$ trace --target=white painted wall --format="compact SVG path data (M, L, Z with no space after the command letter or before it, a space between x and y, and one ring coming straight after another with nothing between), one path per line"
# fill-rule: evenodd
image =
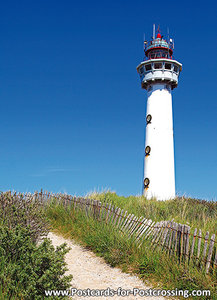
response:
M146 117L149 113L152 117L151 123L146 125L146 134L145 147L150 145L151 149L150 155L146 156L145 155L144 178L149 178L150 182L149 187L144 190L144 194L148 199L155 197L159 200L167 200L175 197L175 185L174 162L174 154L173 131L172 99L171 90L166 90L166 84L152 84L152 90L148 92L147 107Z

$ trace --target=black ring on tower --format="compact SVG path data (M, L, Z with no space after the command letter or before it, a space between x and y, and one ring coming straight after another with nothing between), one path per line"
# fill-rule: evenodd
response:
M149 113L146 117L146 120L147 124L151 123L152 117Z
M146 146L145 151L145 155L147 155L145 156L150 155L151 149L151 147L150 146Z

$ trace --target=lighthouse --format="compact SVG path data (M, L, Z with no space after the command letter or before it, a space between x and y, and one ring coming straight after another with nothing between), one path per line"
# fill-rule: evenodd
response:
M173 59L174 41L171 39L164 39L159 30L156 37L154 28L152 41L144 41L144 48L145 56L144 61L141 62L137 68L141 81L141 87L147 91L147 104L145 122L146 120L146 132L144 158L143 194L148 199L155 198L158 200L168 200L175 198L175 179L174 156L173 118L172 107L172 90L177 87L179 75L182 69L182 64Z

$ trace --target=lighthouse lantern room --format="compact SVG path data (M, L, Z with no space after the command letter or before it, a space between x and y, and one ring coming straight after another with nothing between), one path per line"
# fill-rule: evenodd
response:
M154 198L158 200L168 200L175 197L175 183L174 160L173 124L172 103L172 91L178 84L178 78L182 68L182 64L173 59L174 43L172 39L164 39L159 30L155 38L155 27L154 27L152 40L150 42L144 41L144 47L145 57L143 62L141 62L137 68L141 81L141 87L147 91L146 127L146 132L144 158L144 168L143 191L144 195L149 199Z

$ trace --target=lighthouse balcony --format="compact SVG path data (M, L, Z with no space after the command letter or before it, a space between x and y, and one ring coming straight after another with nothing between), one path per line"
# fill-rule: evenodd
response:
M148 86L153 83L157 83L162 82L168 84L170 84L172 89L176 87L178 84L178 80L179 74L182 68L182 65L178 62L174 60L164 59L152 59L154 60L150 60L142 62L137 68L137 70L140 76L142 88L147 89Z

